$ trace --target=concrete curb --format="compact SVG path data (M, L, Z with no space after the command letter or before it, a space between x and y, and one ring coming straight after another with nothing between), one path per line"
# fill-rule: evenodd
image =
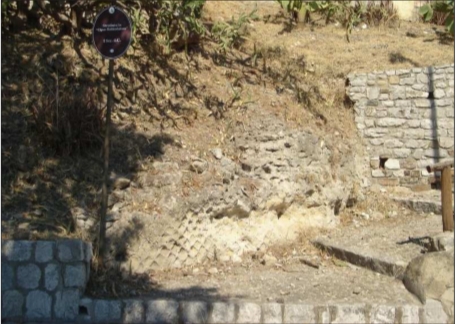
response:
M155 300L139 299L117 300L104 300L85 298L84 304L87 309L87 315L80 315L76 323L111 323L115 324L126 323L146 323L150 324L161 323L244 323L362 323L439 323L450 320L447 316L439 302L429 303L425 306L413 305L400 305L402 306L363 304L330 304L324 305L261 303L237 301L221 301L213 302L191 301L178 301L167 299ZM121 312L94 313L95 309L100 302L109 308L120 305Z

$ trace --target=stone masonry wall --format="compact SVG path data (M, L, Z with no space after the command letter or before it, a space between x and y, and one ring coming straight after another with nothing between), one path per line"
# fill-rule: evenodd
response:
M382 185L399 185L410 186L421 183L428 183L431 178L425 169L426 166L454 156L454 64L437 67L429 67L356 74L348 75L347 94L354 103L356 125L361 135L365 140L370 157L370 162L372 178Z
M92 257L92 249L91 245L78 240L65 240L56 242L50 241L2 241L1 263L1 271L2 309L1 314L2 320L37 321L70 321L77 318L79 311L79 303L89 277L90 269L90 261Z

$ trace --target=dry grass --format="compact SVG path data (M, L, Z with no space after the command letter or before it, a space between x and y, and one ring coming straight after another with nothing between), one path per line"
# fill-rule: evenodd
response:
M381 213L387 220L394 213L397 215L404 213L404 207L390 198L388 196L387 192L383 192L376 190L368 190L364 195L364 199L357 202L353 207L344 209L339 216L343 226L348 226L353 224L353 219L362 220L360 217L361 213L367 213L370 217L375 212ZM411 211L406 211L407 213Z

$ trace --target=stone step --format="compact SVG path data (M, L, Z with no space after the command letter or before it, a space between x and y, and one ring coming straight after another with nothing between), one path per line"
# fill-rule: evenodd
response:
M328 240L320 238L312 242L315 246L339 259L350 263L357 266L363 267L378 273L399 278L404 272L407 266L407 263L403 261L390 259L386 257L383 258L362 252L355 248L339 245Z
M433 213L437 215L441 215L442 211L441 201L430 200L426 200L415 198L396 198L396 197L392 199L398 203L411 210L421 213Z

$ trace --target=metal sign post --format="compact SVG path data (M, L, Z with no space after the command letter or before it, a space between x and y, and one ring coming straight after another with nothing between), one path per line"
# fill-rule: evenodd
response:
M97 50L104 58L109 60L108 89L105 136L104 141L104 167L102 189L102 198L100 214L99 237L97 247L100 266L103 266L106 249L106 245L105 241L106 235L106 218L108 201L109 159L110 138L111 114L113 102L113 86L114 60L125 54L131 43L131 36L132 32L131 21L125 12L116 6L112 5L99 13L94 23L92 32L94 45Z

